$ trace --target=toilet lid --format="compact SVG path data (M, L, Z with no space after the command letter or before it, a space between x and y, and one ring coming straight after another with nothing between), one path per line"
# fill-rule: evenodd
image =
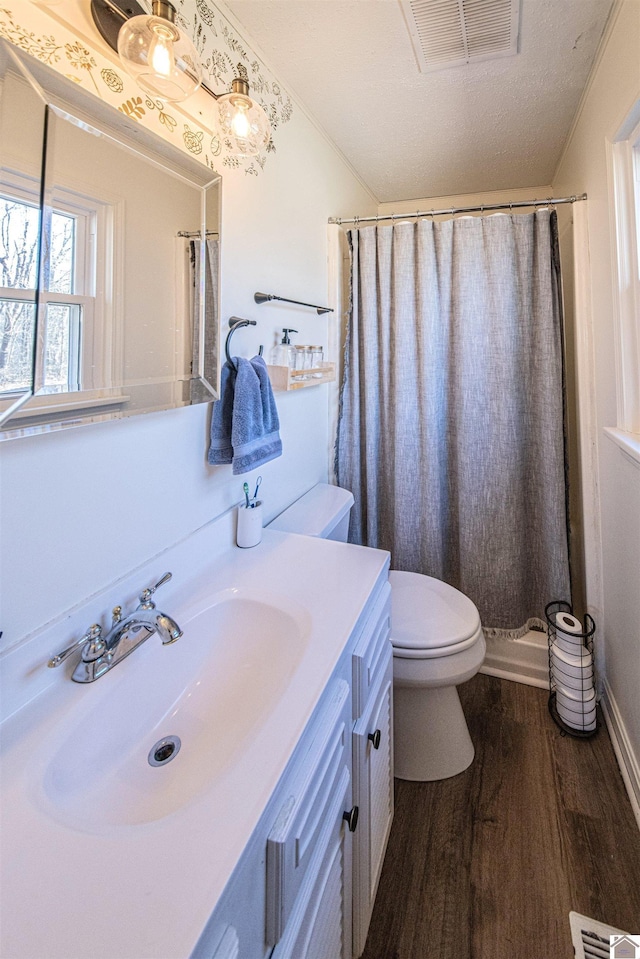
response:
M460 591L437 579L410 572L391 571L388 578L392 588L391 601L391 640L394 647L409 649L427 649L442 648L461 643L475 635L480 627L479 613L473 602Z

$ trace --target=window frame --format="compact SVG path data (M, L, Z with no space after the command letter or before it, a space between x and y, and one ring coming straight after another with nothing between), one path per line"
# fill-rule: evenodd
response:
M43 280L40 291L40 308L44 316L44 335L46 339L47 313L49 306L69 306L78 308L80 319L75 321L76 335L70 348L71 364L75 364L72 386L70 372L66 389L52 389L43 384L36 373L36 394L44 397L55 394L59 400L60 395L73 394L82 390L92 388L92 371L98 362L102 368L102 357L97 349L95 330L100 321L100 308L96 301L96 280L98 251L96 242L97 224L100 214L100 204L89 198L79 198L65 191L57 189L50 205L45 205L43 212ZM52 213L72 216L75 222L75 233L73 271L73 293L58 293L50 290L48 240ZM40 377L44 375L43 363L40 370Z
M122 213L117 202L91 197L58 187L48 203L44 206L41 219L42 245L39 258L41 278L38 300L41 322L36 323L39 341L36 345L37 359L33 394L28 409L15 414L16 418L48 413L53 409L93 406L111 391L114 384L114 365L122 348L121 337L114 325L115 302L112 293L115 285L114 250L116 237L122 226ZM74 321L81 328L70 350L71 363L77 367L68 379L67 389L45 387L42 341L46 336L46 314L49 305L77 307L81 320ZM76 230L73 268L75 293L60 293L49 291L49 253L47 240L52 212L73 216ZM0 181L0 193L17 202L39 207L41 199L29 182L29 178L15 174ZM36 289L20 290L2 287L0 291L0 298L25 301L32 304L36 303ZM24 390L5 391L0 397L0 410L12 405L18 397L26 395ZM110 396L110 404L118 399Z
M617 433L630 434L629 441L636 447L640 438L640 99L638 99L608 144L611 192L612 226L613 283L617 396Z
M0 195L9 200L25 206L29 206L39 212L39 219L38 232L40 232L42 219L40 212L40 201L37 180L25 174L18 174L5 170L0 185ZM0 300L27 304L33 306L33 320L35 325L35 316L37 305L37 275L40 257L38 251L35 267L36 271L35 283L33 287L25 288L0 286ZM29 397L32 385L30 381L24 388L0 391L0 413Z

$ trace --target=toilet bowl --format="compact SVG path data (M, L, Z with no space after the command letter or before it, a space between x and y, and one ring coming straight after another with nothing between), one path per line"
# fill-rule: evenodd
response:
M442 581L418 573L391 571L389 578L391 589L391 640L393 647L394 705L394 773L397 778L418 781L429 781L448 778L461 772L472 763L474 750L456 687L478 673L485 656L486 647L478 610L468 597ZM269 524L272 529L322 537L346 542L349 513L354 501L351 492L326 484L317 484Z
M393 649L394 703L394 771L397 778L418 781L433 781L457 775L470 765L474 757L474 750L456 687L474 676L481 667L487 649L477 609L468 597L442 581L416 573L392 571L388 577L392 588L391 637Z

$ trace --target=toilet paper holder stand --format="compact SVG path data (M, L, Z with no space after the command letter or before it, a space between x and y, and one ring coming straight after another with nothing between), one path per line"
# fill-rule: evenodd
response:
M548 644L549 674L549 688L550 692L548 704L550 715L563 734L585 739L595 735L599 727L599 721L594 717L595 705L595 683L594 638L596 625L591 615L585 614L583 623L575 618L571 604L560 599L547 604L545 610ZM575 708L572 700L568 711L560 703L560 711L564 710L564 719L559 710L558 693L562 697L565 692L562 682L571 688L565 691L575 698ZM561 659L556 644L568 654Z

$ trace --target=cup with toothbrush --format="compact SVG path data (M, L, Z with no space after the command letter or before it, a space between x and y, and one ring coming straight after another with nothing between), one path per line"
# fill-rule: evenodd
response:
M249 548L257 545L261 542L263 525L262 516L262 501L257 498L262 479L260 475L257 479L253 497L250 497L250 488L247 482L243 483L244 503L238 506L237 513L237 523L236 544L242 548Z

